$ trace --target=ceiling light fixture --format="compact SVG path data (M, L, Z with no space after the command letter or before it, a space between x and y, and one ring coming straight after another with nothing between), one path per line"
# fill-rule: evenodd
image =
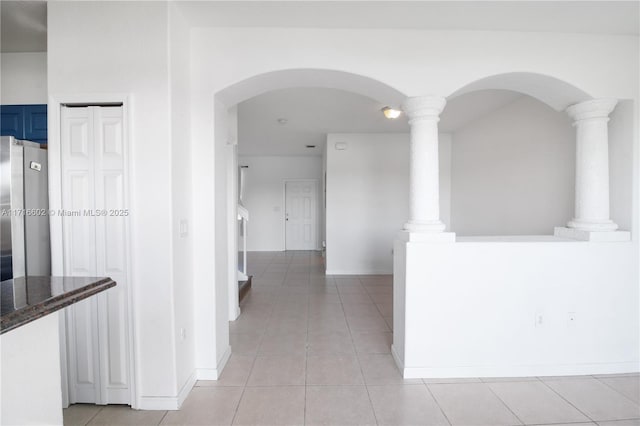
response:
M400 110L394 109L388 106L385 106L381 111L383 112L384 116L388 119L394 119L398 118L401 114L402 113Z

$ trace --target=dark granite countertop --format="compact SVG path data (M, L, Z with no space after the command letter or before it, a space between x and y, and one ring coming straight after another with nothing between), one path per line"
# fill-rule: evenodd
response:
M1 318L0 325L0 334L7 332L103 291L116 285L115 281L107 277L62 277L40 276L29 276L2 281L0 292Z

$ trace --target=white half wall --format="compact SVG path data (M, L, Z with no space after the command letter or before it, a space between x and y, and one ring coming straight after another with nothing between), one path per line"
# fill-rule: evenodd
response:
M45 104L48 102L47 87L47 52L22 52L20 53L2 53L0 56L0 104L5 105L28 104Z
M574 207L575 153L575 132L568 116L528 96L523 97L461 128L453 134L452 153L452 181L451 218L452 230L458 235L551 235L555 226L563 226L573 217Z
M637 372L640 366L640 320L638 310L639 293L635 251L632 243L595 243L555 240L550 236L548 241L493 242L485 240L450 243L414 243L398 240L397 261L399 267L406 266L406 277L399 275L394 283L394 317L404 317L405 333L394 333L394 355L406 378L427 377L496 377L594 374Z
M240 156L238 161L240 165L249 166L245 173L246 180L245 193L245 206L249 211L248 235L247 246L248 251L285 251L285 224L284 185L286 179L314 179L318 180L317 221L317 250L321 247L322 224L323 220L321 184L322 176L322 156L295 157L273 156L266 157L260 156Z
M327 202L326 225L327 251L326 274L390 274L393 269L393 240L408 218L409 194L409 134L329 134L327 138ZM449 226L451 143L450 135L439 134L441 219ZM345 144L345 149L335 149L338 143Z

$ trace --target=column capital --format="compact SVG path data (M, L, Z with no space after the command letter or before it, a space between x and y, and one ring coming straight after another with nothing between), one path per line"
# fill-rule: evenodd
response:
M609 115L613 110L617 104L618 100L610 98L605 98L601 99L595 99L582 102L570 106L566 109L566 113L576 122L589 119L608 119Z
M410 97L405 100L402 105L402 109L408 117L410 125L414 120L439 120L439 116L446 104L446 98L439 96L419 96L417 97Z

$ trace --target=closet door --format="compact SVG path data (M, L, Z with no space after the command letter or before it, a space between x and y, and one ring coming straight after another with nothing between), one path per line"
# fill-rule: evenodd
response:
M87 108L62 108L61 148L62 156L62 211L58 214L63 214L64 276L96 276L96 253L95 220L91 217L83 214L85 209L91 209L95 202L93 189L95 185L93 169L94 153L94 130L92 112ZM67 321L69 393L70 403L82 402L93 403L101 401L99 381L99 353L97 319L97 297L92 297L67 308Z
M122 107L92 107L94 112L95 182L95 209L103 213L96 217L96 268L98 276L109 276L117 283L116 287L104 293L98 300L99 308L100 344L102 357L100 361L102 382L107 404L130 404L129 379L128 300L127 260L128 256L126 241L128 214L125 191L125 148L124 144Z
M117 282L116 287L67 309L67 330L69 403L130 404L128 325L127 226L128 214L126 200L125 151L121 107L94 107L66 108L62 112L62 133L63 211L68 215L63 218L65 276L109 276Z

